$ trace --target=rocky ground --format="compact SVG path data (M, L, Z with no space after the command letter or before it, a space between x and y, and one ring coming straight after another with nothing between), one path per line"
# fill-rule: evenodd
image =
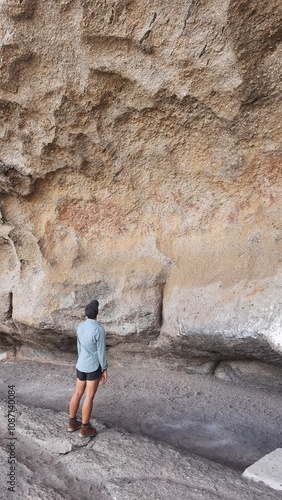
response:
M237 370L237 383L219 379L211 374L189 373L189 370L174 360L155 359L135 351L127 352L125 347L118 346L109 350L110 371L108 384L98 390L93 411L93 422L97 424L99 432L95 440L82 440L76 433L71 435L66 432L68 403L75 383L74 358L70 356L60 360L54 357L51 363L28 360L3 360L0 365L1 423L1 473L3 498L7 498L6 481L8 469L9 450L7 446L7 397L8 385L15 384L17 413L16 432L16 491L12 498L31 499L118 499L122 500L145 499L234 499L282 499L282 493L241 477L242 470L267 453L281 446L282 439L281 422L281 393L279 381L273 379L273 389L270 388L270 378L264 382L263 373L257 376L255 387L253 373L239 376ZM194 372L202 369L194 368Z

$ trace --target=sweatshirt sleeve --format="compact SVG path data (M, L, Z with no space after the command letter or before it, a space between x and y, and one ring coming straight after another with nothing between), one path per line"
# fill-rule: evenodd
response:
M100 325L99 329L98 334L96 338L97 344L97 352L99 361L102 371L105 371L107 368L106 347L106 339L105 332L104 328Z
M76 330L77 347L78 358L80 356L81 350L81 345L79 339L79 335L80 325L79 325Z
M80 356L81 348L80 342L78 338L77 339L77 346L78 358Z

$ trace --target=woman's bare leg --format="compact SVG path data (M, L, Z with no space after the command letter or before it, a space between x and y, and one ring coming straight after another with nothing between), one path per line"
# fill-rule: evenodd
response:
M69 411L69 417L71 418L75 418L77 413L80 401L85 389L86 385L86 381L82 381L78 379L77 378L76 385L75 392L74 392L70 402Z
M82 408L82 423L84 424L88 424L90 419L93 405L93 400L99 384L100 380L100 378L92 381L86 381L86 393Z

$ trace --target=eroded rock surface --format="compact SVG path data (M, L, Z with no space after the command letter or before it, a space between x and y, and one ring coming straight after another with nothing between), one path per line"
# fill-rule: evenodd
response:
M122 428L132 434L142 435L161 441L174 447L242 472L249 466L263 456L279 447L282 440L281 420L282 416L280 373L276 366L272 373L268 367L261 368L258 363L240 364L232 362L233 370L224 372L225 380L207 374L207 364L187 366L187 359L172 357L166 360L156 357L152 358L139 343L139 352L127 352L133 344L120 344L109 349L109 383L100 387L94 400L93 417L98 419L111 428ZM6 401L8 385L15 384L16 403L30 407L30 417L20 415L21 436L32 437L34 433L32 426L28 427L29 419L37 421L37 431L43 428L42 435L54 438L48 414L50 409L59 413L67 411L76 380L75 355L67 359L60 353L48 363L44 357L37 356L37 360L32 362L25 349L25 359L20 360L2 361L0 368L0 400ZM68 438L59 432L64 419L58 416L53 426L55 430L59 424L58 433L60 446L68 446ZM44 412L41 416L41 409L46 409L47 423L44 431ZM218 373L222 363L215 372Z
M238 360L236 361L222 361L217 367L215 371L215 376L223 380L230 381L241 384L259 385L264 388L281 392L282 388L282 374L281 367L270 365L257 361L250 361Z
M211 359L249 357L279 363L281 358L281 122L281 25L282 5L279 0L254 2L243 0L172 2L164 1L89 2L85 0L35 1L4 0L0 7L1 54L0 103L0 179L1 201L0 236L0 325L2 344L22 341L69 350L74 346L74 328L82 316L85 303L95 297L101 302L101 319L108 333L108 341L113 344L123 339L147 343L158 338L158 346L172 346L178 354L190 349Z
M222 466L180 451L170 446L145 437L135 436L121 429L106 429L101 423L97 436L92 440L80 438L69 434L66 430L67 414L17 405L17 454L16 471L17 483L12 497L29 500L36 497L48 500L65 498L74 499L78 497L89 498L132 500L141 498L168 499L214 500L230 498L239 498L243 500L263 500L267 497L270 500L278 498L276 493L266 486L242 479L240 474ZM5 488L9 452L5 446L5 440L1 438L0 454L1 458L0 477ZM1 424L1 436L5 436L6 407L2 402L0 406Z

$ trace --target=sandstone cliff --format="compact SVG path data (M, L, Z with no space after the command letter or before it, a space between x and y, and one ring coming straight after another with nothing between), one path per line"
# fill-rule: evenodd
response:
M180 354L202 354L216 359L246 357L278 362L281 356L281 295L282 275L281 252L281 211L282 190L281 167L281 105L282 5L280 1L220 0L159 1L67 0L41 2L34 0L5 0L1 2L0 159L1 221L0 226L0 325L2 346L24 341L67 349L73 344L75 326L82 316L85 303L95 297L101 302L101 320L105 325L110 343L127 340L147 343L156 339L160 349L172 348Z

